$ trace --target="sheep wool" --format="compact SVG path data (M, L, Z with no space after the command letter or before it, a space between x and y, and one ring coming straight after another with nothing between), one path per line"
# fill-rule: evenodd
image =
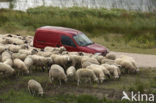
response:
M40 83L33 79L32 79L28 81L28 89L29 93L34 95L37 94L35 95L39 95L43 96L44 92L42 87Z
M65 73L63 68L60 66L55 64L53 65L52 65L50 70L49 71L49 78L51 82L56 79L59 80L60 86L61 84L61 80L64 80L66 82L67 81L67 77Z
M81 68L77 70L76 73L77 85L81 84L80 83L81 78L88 78L90 82L90 84L92 79L93 79L95 83L96 81L98 84L98 79L95 74L93 70L85 68Z
M29 71L25 64L22 60L18 59L14 59L14 65L17 69L23 73L23 72L27 74L29 74Z

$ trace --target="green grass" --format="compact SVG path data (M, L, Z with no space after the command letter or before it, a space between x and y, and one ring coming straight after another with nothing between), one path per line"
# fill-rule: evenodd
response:
M0 33L16 33L26 35L34 35L36 28L47 25L57 26L61 26L74 28L82 31L86 33L89 37L113 50L118 51L125 51L141 53L156 54L156 20L156 15L153 13L142 13L130 11L115 9L109 10L101 8L102 9L92 9L76 7L68 8L46 7L38 7L36 8L28 9L27 12L9 10L5 9L0 9Z
M139 91L142 93L152 93L156 95L156 68L152 69L148 68L149 69L141 69L140 73L136 74L130 74L122 75L122 77L118 80L110 80L106 81L102 84L92 84L94 85L86 84L82 84L78 87L76 86L76 82L74 83L69 82L65 84L63 82L62 86L55 85L50 83L48 77L48 73L44 72L37 72L35 71L32 75L28 76L23 76L12 78L5 78L5 79L0 77L0 81L2 81L0 85L0 103L30 103L28 102L35 103L130 103L127 101L120 101L121 97L109 98L104 96L102 97L95 96L95 92L94 89L99 89L102 93L102 91L106 94L110 94L112 90L114 95L114 92L119 94L116 95L122 95L123 90L128 92L134 91L138 92ZM29 79L34 79L40 82L44 89L46 93L43 97L39 97L30 95L27 89L27 83ZM85 91L78 92L82 89ZM56 93L55 92L59 91L60 92ZM89 92L84 92L86 91L91 91ZM79 88L79 90L76 89ZM2 82L7 82L5 83ZM72 89L70 90L67 89Z

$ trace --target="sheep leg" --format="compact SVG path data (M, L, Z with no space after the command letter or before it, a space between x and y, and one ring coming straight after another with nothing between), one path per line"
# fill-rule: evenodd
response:
M79 78L77 81L77 85L79 86L80 82Z
M61 87L61 80L59 80L59 83Z
M90 84L92 84L91 79L90 77L89 80Z
M28 85L28 90L31 95L32 93L32 92L29 86Z

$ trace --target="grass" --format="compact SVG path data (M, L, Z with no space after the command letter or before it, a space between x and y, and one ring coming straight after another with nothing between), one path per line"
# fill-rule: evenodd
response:
M76 82L74 83L69 82L60 86L52 84L49 81L48 76L46 72L34 72L32 75L28 76L23 76L11 78L5 78L5 79L0 77L0 81L2 81L0 85L0 103L29 103L31 100L31 103L44 103L42 102L51 103L106 103L130 103L127 101L120 101L121 97L108 97L102 96L98 97L98 95L94 96L100 92L105 94L102 95L114 95L116 92L118 96L122 95L123 90L128 92L134 91L138 92L139 91L142 93L152 93L156 95L156 77L155 72L156 74L156 68L152 69L148 68L149 69L141 69L140 73L136 74L126 74L121 76L120 80L113 80L105 81L104 84L98 84L100 85L94 84L93 85L87 84L83 84L78 87L76 86ZM29 79L34 79L40 82L44 89L46 93L43 97L31 96L28 91L27 88L27 83ZM99 92L95 91L93 91L97 89L100 90ZM111 91L113 91L113 94L111 94ZM82 89L83 91L80 90ZM91 91L89 92L86 91Z
M74 28L80 30L84 32L94 41L104 45L112 50L119 51L134 52L141 53L156 54L156 19L156 15L153 13L142 13L130 11L128 11L116 9L109 10L101 8L102 9L92 9L76 7L68 8L46 7L38 7L36 8L28 9L26 12L3 9L0 10L0 33L16 33L26 35L34 35L36 28L46 25L59 26L69 27Z

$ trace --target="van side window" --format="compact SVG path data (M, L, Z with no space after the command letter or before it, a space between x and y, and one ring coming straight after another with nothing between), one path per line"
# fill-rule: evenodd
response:
M76 47L76 46L71 38L67 36L63 35L61 38L61 42L63 46L64 45Z

